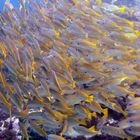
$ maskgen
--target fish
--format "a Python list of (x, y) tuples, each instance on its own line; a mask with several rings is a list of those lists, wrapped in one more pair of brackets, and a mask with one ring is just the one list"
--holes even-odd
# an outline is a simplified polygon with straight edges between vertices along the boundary
[(102, 2), (102, 0), (96, 0), (94, 1), (98, 4), (101, 4)]
[(7, 106), (5, 107), (7, 107), (9, 111), (10, 119), (10, 121), (12, 116), (11, 115), (12, 111), (11, 113), (12, 105), (2, 93), (0, 91), (0, 98), (3, 104)]
[(113, 20), (119, 25), (124, 26), (128, 27), (126, 26), (133, 28), (134, 28), (134, 22), (123, 18), (121, 18), (118, 16), (114, 15), (110, 15), (112, 20)]
[[(102, 94), (100, 95), (96, 95), (101, 98), (99, 100), (96, 96), (95, 99), (98, 100), (99, 103), (103, 104), (107, 107), (117, 112), (121, 113), (125, 116), (128, 114), (120, 107), (121, 106), (113, 102), (104, 95)], [(105, 112), (103, 113), (107, 115), (105, 116), (108, 117), (108, 115), (106, 111), (108, 110), (104, 110)]]
[(138, 114), (140, 109), (139, 104), (137, 105), (135, 105), (127, 107), (127, 108), (124, 110), (130, 114)]
[(110, 126), (103, 126), (101, 130), (101, 132), (112, 136), (116, 136), (121, 138), (124, 139), (126, 138), (131, 140), (132, 138), (125, 133), (124, 130), (118, 127)]
[(48, 136), (48, 135), (40, 126), (35, 123), (31, 121), (30, 120), (30, 125), (31, 129), (32, 129), (40, 135), (43, 136)]
[(49, 139), (47, 140), (65, 140), (65, 138), (64, 137), (53, 134), (49, 134), (47, 138)]
[(125, 76), (120, 78), (114, 78), (113, 80), (113, 78), (110, 80), (106, 81), (105, 85), (106, 83), (109, 87), (121, 85), (121, 83), (127, 79), (129, 77)]
[(113, 13), (117, 13), (117, 12), (122, 14), (125, 13), (126, 9), (126, 6), (120, 6), (120, 7), (116, 5), (112, 4), (103, 3), (102, 6), (102, 8), (106, 11)]
[(25, 138), (28, 140), (29, 140), (29, 136), (27, 130), (27, 124), (20, 122), (19, 121), (19, 125), (23, 134), (22, 134), (24, 139)]
[(64, 117), (63, 124), (63, 128), (60, 134), (61, 136), (65, 134), (64, 133), (67, 131), (68, 127), (68, 124), (67, 117)]
[(94, 100), (92, 102), (88, 103), (86, 103), (87, 108), (88, 108), (92, 111), (100, 113), (100, 114), (103, 113), (103, 110), (100, 104)]
[(50, 91), (52, 96), (54, 99), (58, 99), (60, 101), (65, 104), (66, 103), (67, 105), (68, 101), (64, 99), (66, 98), (60, 94), (60, 93), (53, 90)]
[(74, 109), (76, 112), (79, 118), (88, 118), (90, 120), (92, 116), (92, 113), (86, 108), (84, 106), (76, 105), (74, 108)]
[(116, 111), (123, 114), (125, 117), (127, 115), (127, 111), (126, 113), (119, 105), (112, 103), (112, 107), (111, 108)]
[(117, 95), (115, 96), (124, 96), (128, 94), (131, 94), (129, 95), (134, 96), (135, 93), (126, 89), (126, 88), (119, 86), (115, 86), (113, 87), (109, 87), (109, 91), (115, 94)]
[(133, 108), (133, 106), (138, 106), (139, 104), (140, 98), (138, 97), (136, 98), (132, 98), (128, 101), (127, 108)]
[(66, 105), (64, 105), (61, 103), (59, 103), (55, 102), (54, 104), (53, 102), (52, 109), (54, 109), (63, 113), (68, 114), (74, 113), (73, 109), (70, 107)]
[(85, 127), (81, 126), (75, 126), (73, 127), (74, 131), (75, 131), (81, 135), (84, 135), (86, 137), (90, 137), (100, 134), (100, 132), (98, 131), (93, 130), (89, 128), (89, 129)]
[(22, 98), (19, 98), (21, 97), (15, 94), (10, 96), (12, 96), (12, 98), (10, 98), (10, 99), (14, 105), (18, 108), (19, 111), (22, 111), (23, 107), (23, 102)]
[(79, 104), (80, 102), (85, 100), (87, 98), (83, 96), (82, 96), (77, 93), (73, 93), (75, 94), (70, 95), (72, 94), (68, 95), (66, 95), (65, 94), (64, 99), (67, 100), (68, 104), (71, 105)]
[(45, 91), (44, 86), (42, 87), (43, 86), (38, 86), (37, 89), (38, 92), (40, 93), (41, 97), (51, 97), (51, 94), (47, 86), (47, 83), (45, 86), (46, 90)]
[(84, 36), (85, 34), (84, 30), (76, 24), (75, 23), (71, 24), (73, 23), (69, 24), (67, 27), (67, 30), (69, 33), (76, 34), (80, 36)]
[(0, 80), (4, 87), (8, 87), (7, 86), (4, 75), (3, 76), (2, 72), (0, 72)]
[(7, 56), (7, 54), (3, 44), (2, 43), (1, 41), (0, 44), (0, 49), (5, 59)]
[(123, 128), (134, 127), (139, 127), (140, 126), (139, 121), (139, 116), (140, 118), (139, 114), (135, 114), (133, 115), (128, 117), (124, 120), (120, 122), (119, 126)]
[(103, 128), (101, 127), (105, 127), (104, 126), (107, 122), (108, 120), (106, 116), (104, 114), (104, 116), (100, 118), (100, 120), (97, 125), (97, 130), (99, 130)]
[(120, 57), (124, 55), (126, 55), (124, 54), (128, 52), (123, 52), (120, 50), (114, 49), (110, 49), (106, 51), (105, 50), (105, 54), (106, 54), (112, 57)]
[(126, 128), (124, 131), (130, 135), (134, 136), (132, 137), (140, 136), (140, 135), (139, 131), (140, 133), (139, 129), (140, 129), (139, 127), (128, 127), (130, 128)]
[(68, 125), (68, 130), (70, 126), (71, 127), (81, 124), (84, 125), (86, 125), (86, 121), (85, 120), (81, 120), (77, 118), (74, 118), (72, 115), (67, 118), (68, 123), (67, 121)]

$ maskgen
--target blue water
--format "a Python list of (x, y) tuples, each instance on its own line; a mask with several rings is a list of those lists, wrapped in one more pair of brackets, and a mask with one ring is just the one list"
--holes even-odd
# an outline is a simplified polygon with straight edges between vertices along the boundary
[(2, 10), (5, 0), (0, 0), (0, 10)]
[[(18, 8), (19, 6), (19, 0), (9, 0), (15, 8)], [(5, 0), (0, 0), (0, 12), (2, 10), (5, 2)]]
[[(120, 5), (126, 5), (131, 7), (132, 6), (133, 7), (135, 5), (140, 6), (140, 0), (117, 0), (115, 4)], [(18, 8), (20, 4), (19, 5), (19, 1), (22, 1), (20, 0), (9, 0), (15, 8)], [(0, 12), (3, 8), (4, 4), (6, 0), (0, 0)], [(105, 2), (109, 3), (113, 0), (103, 0), (103, 2)], [(39, 3), (41, 0), (35, 0)]]
[[(8, 0), (11, 1), (9, 2), (13, 4), (12, 5), (16, 8), (18, 8), (20, 5), (20, 1), (22, 0)], [(0, 0), (0, 12), (3, 8), (4, 4), (6, 0)], [(41, 1), (42, 0), (37, 0), (35, 1), (39, 3)]]
[(20, 5), (18, 0), (10, 0), (10, 1), (13, 5), (13, 6), (18, 8), (19, 6)]

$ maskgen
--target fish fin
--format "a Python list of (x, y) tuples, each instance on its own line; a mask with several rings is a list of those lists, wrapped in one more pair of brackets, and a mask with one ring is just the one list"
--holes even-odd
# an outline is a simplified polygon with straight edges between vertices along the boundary
[(131, 28), (134, 28), (135, 24), (134, 26), (134, 22), (130, 21), (128, 21), (128, 25), (129, 24)]
[(135, 30), (135, 32), (136, 36), (140, 36), (140, 31), (139, 30)]
[(3, 44), (2, 43), (1, 41), (0, 43), (0, 49), (3, 54), (4, 58), (8, 57), (7, 56), (6, 50)]
[(120, 12), (123, 13), (126, 11), (126, 6), (122, 6), (120, 9)]
[(102, 2), (102, 0), (96, 0), (96, 1), (99, 6)]
[(67, 118), (64, 118), (64, 125), (62, 131), (61, 130), (60, 136), (64, 136), (63, 135), (68, 129), (68, 125)]
[(95, 131), (95, 126), (93, 126), (89, 128), (89, 130), (94, 131)]
[(128, 135), (127, 140), (133, 140), (133, 137), (129, 136)]
[(108, 118), (108, 108), (104, 108), (106, 109), (103, 109), (103, 113), (106, 118)]
[(43, 136), (47, 136), (48, 135), (45, 130), (44, 130), (38, 125), (34, 122), (30, 122), (30, 124), (31, 128), (35, 131), (40, 135)]
[(91, 120), (92, 120), (92, 113), (88, 113), (88, 119)]
[(85, 0), (86, 3), (89, 7), (91, 5), (90, 0)]
[(91, 102), (94, 100), (94, 96), (92, 95), (90, 96), (88, 96), (88, 101)]
[(93, 112), (92, 115), (93, 117), (97, 118), (97, 116), (96, 112)]
[(124, 110), (123, 114), (126, 118), (127, 114)]
[(83, 125), (87, 125), (86, 122), (85, 118), (84, 120), (82, 120), (79, 122)]
[(129, 140), (133, 140), (134, 139), (130, 137), (126, 138)]
[(29, 140), (29, 136), (27, 131), (27, 127), (26, 124), (20, 122), (19, 124), (22, 132), (22, 136), (24, 140), (24, 138), (27, 140)]

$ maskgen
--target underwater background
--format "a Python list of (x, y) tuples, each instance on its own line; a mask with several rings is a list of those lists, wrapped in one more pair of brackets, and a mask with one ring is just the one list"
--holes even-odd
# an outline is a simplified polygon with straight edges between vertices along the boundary
[[(140, 0), (119, 0), (115, 3), (118, 5), (125, 5), (133, 7), (135, 5), (140, 5)], [(18, 8), (20, 4), (20, 1), (22, 0), (7, 0), (10, 1), (16, 9), (17, 8)], [(3, 7), (6, 0), (1, 0), (0, 3), (0, 11), (1, 11)], [(111, 3), (112, 0), (103, 0), (103, 2), (106, 2)], [(36, 0), (38, 2), (42, 0)]]
[[(13, 5), (15, 8), (18, 8), (20, 4), (19, 0), (9, 0)], [(0, 3), (0, 9), (2, 12), (2, 9), (6, 0), (1, 0)]]
[(121, 140), (125, 139), (132, 140), (140, 139), (140, 9), (140, 0), (36, 0), (6, 0), (8, 1), (1, 0), (0, 3), (0, 92), (0, 140), (18, 140), (22, 139), (27, 140), (110, 140)]

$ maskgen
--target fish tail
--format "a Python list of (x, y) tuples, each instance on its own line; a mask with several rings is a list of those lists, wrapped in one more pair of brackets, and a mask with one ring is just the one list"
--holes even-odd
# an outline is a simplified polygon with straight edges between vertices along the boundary
[(97, 116), (96, 112), (93, 112), (92, 115), (93, 117), (97, 118)]
[(140, 36), (140, 31), (136, 30), (135, 31), (136, 36)]
[(94, 131), (95, 131), (95, 126), (94, 125), (90, 127), (89, 130)]
[(133, 139), (130, 135), (129, 137), (128, 135), (127, 140), (133, 140)]
[(122, 6), (120, 10), (121, 13), (124, 13), (126, 10), (126, 6)]
[(90, 4), (90, 0), (85, 0), (85, 1), (88, 6), (90, 6), (91, 2)]
[(106, 118), (108, 118), (108, 108), (104, 108), (106, 109), (103, 109), (103, 113)]

